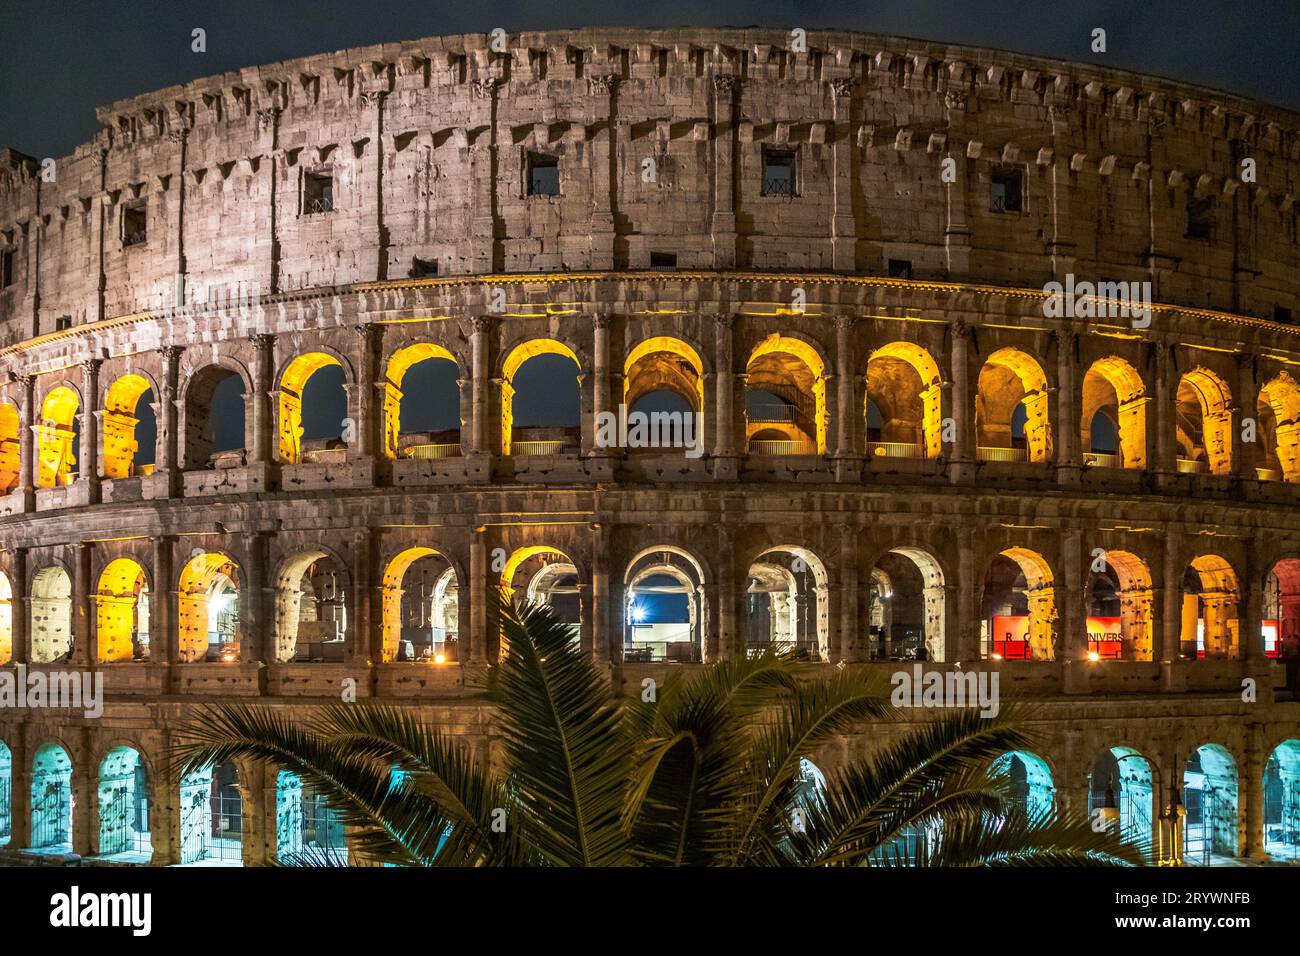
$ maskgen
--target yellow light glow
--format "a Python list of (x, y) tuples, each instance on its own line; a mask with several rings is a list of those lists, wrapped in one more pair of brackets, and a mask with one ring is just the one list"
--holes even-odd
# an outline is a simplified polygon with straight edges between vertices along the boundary
[(445, 654), (439, 653), (435, 655), (434, 662), (437, 664), (444, 664), (446, 661)]
[(1098, 652), (1093, 651), (1088, 653), (1088, 660), (1091, 662), (1097, 662), (1100, 660), (1100, 656)]

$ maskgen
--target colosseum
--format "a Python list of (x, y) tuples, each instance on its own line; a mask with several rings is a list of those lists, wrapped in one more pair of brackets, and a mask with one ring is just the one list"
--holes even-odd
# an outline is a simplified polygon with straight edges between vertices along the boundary
[[(208, 77), (99, 108), (95, 138), (53, 161), (0, 149), (0, 679), (0, 856), (10, 864), (44, 859), (261, 865), (305, 844), (339, 846), (344, 837), (291, 773), (239, 760), (175, 780), (166, 760), (172, 732), (197, 704), (254, 699), (296, 715), (345, 691), (404, 705), (493, 754), (493, 719), (476, 692), (500, 649), (484, 610), (494, 585), (552, 604), (620, 694), (666, 674), (776, 646), (819, 666), (998, 674), (1004, 695), (1032, 700), (1041, 748), (1004, 756), (1024, 801), (1116, 813), (1125, 831), (1148, 835), (1173, 789), (1186, 808), (1187, 863), (1284, 862), (1300, 855), (1300, 708), (1283, 689), (1282, 642), (1300, 631), (1300, 241), (1297, 234), (1300, 115), (1230, 94), (1117, 70), (984, 49), (852, 33), (750, 29), (590, 30), (435, 38), (360, 48)], [(21, 707), (22, 696), (74, 673), (103, 681), (98, 707)], [(653, 424), (697, 423), (695, 448), (602, 433), (602, 415), (630, 424), (638, 411)], [(829, 769), (874, 746), (884, 732), (845, 739), (817, 762)]]

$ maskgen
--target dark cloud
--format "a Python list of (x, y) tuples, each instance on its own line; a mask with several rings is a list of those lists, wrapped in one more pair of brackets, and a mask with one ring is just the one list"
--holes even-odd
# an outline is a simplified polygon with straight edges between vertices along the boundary
[[(442, 34), (587, 26), (771, 25), (853, 29), (988, 46), (1105, 64), (1159, 74), (1300, 108), (1300, 86), (1294, 81), (1295, 37), (1300, 34), (1300, 4), (1221, 2), (1076, 2), (933, 0), (839, 0), (788, 2), (781, 0), (650, 0), (585, 0), (449, 3), (432, 0), (224, 0), (163, 0), (68, 2), (0, 1), (0, 143), (37, 156), (66, 154), (93, 134), (95, 106), (218, 72), (355, 46)], [(1096, 57), (1088, 51), (1091, 29), (1107, 29), (1109, 53)], [(189, 32), (196, 26), (207, 30), (208, 53), (191, 53)]]

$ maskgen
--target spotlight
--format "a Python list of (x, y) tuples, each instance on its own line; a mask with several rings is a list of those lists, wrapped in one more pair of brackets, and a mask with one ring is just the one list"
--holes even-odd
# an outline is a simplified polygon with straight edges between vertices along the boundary
[(446, 662), (445, 654), (441, 653), (435, 654), (434, 661), (437, 664), (442, 664)]
[(1091, 662), (1096, 662), (1100, 660), (1100, 656), (1098, 652), (1093, 651), (1088, 653), (1088, 660)]

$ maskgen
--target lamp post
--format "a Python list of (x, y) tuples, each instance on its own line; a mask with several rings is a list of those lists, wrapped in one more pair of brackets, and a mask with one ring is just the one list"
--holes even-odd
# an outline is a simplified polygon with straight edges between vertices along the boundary
[(1170, 771), (1168, 798), (1161, 812), (1157, 829), (1156, 866), (1184, 866), (1184, 822), (1186, 815), (1186, 809), (1181, 800), (1181, 790), (1178, 786), (1175, 769), (1177, 765), (1176, 753)]

